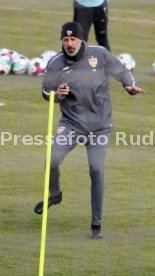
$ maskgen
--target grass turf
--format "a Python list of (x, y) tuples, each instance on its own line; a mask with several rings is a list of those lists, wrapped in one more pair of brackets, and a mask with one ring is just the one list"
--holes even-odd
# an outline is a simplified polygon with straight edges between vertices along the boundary
[[(139, 85), (147, 91), (145, 95), (133, 97), (128, 96), (119, 83), (111, 79), (111, 95), (115, 128), (111, 136), (109, 148), (107, 155), (105, 172), (106, 186), (104, 209), (104, 239), (100, 241), (91, 241), (88, 237), (91, 216), (90, 209), (90, 183), (86, 153), (84, 147), (78, 147), (66, 158), (62, 168), (62, 174), (61, 178), (63, 194), (63, 201), (61, 205), (52, 207), (48, 215), (47, 240), (45, 262), (45, 276), (55, 275), (72, 276), (76, 275), (109, 276), (113, 275), (134, 276), (154, 275), (155, 271), (154, 236), (155, 227), (154, 218), (154, 179), (155, 175), (154, 162), (154, 146), (126, 146), (122, 145), (116, 146), (115, 140), (117, 131), (122, 131), (134, 135), (138, 134), (145, 135), (154, 129), (154, 76), (152, 72), (151, 65), (155, 57), (155, 51), (153, 42), (155, 6), (154, 1), (130, 1), (112, 0), (109, 6), (109, 38), (113, 54), (117, 55), (122, 52), (129, 52), (135, 57), (137, 64), (134, 74)], [(34, 205), (43, 196), (45, 145), (37, 146), (23, 146), (20, 140), (16, 147), (12, 141), (1, 147), (1, 161), (0, 165), (1, 175), (1, 201), (0, 274), (5, 276), (38, 275), (41, 227), (41, 217), (36, 216), (33, 212)], [(40, 54), (47, 49), (60, 50), (61, 46), (59, 38), (61, 25), (72, 18), (72, 1), (46, 1), (0, 0), (0, 15), (1, 33), (0, 48), (9, 48), (20, 52), (31, 58)], [(41, 77), (11, 76), (0, 76), (0, 101), (7, 105), (0, 107), (1, 123), (1, 132), (8, 131), (14, 134), (24, 135), (29, 134), (33, 136), (37, 134), (46, 135), (47, 130), (48, 105), (41, 97)], [(56, 129), (58, 120), (60, 116), (59, 107), (55, 105), (55, 112), (54, 129)], [(91, 29), (89, 38), (90, 42), (95, 43), (93, 28)]]

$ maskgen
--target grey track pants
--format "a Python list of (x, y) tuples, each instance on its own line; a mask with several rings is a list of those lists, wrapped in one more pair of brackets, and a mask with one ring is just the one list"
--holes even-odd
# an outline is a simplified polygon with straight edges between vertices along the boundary
[[(104, 146), (104, 136), (108, 141), (107, 135), (102, 134), (102, 138), (98, 133), (93, 139), (93, 144), (91, 139), (88, 139), (85, 145), (87, 152), (89, 168), (90, 175), (91, 181), (91, 197), (92, 219), (92, 225), (101, 225), (104, 190), (104, 163), (107, 146), (107, 142)], [(50, 176), (50, 180), (49, 187), (51, 195), (56, 194), (60, 192), (60, 181), (59, 183), (60, 175), (60, 171), (59, 166), (63, 161), (66, 155), (78, 144), (79, 138), (78, 134), (74, 132), (75, 136), (69, 140), (71, 130), (65, 127), (65, 129), (60, 134), (56, 134), (53, 141), (54, 141), (52, 148), (52, 156)], [(60, 144), (58, 140), (61, 135), (63, 135), (65, 143)], [(82, 142), (85, 140), (83, 138)], [(99, 142), (100, 136), (101, 138)], [(88, 138), (87, 136), (84, 137)]]

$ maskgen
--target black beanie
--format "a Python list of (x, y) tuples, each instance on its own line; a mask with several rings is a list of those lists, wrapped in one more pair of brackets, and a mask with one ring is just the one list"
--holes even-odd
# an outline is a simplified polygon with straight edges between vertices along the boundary
[(69, 22), (65, 23), (62, 27), (61, 34), (61, 39), (66, 36), (68, 37), (72, 36), (80, 39), (83, 40), (83, 29), (81, 25), (79, 24), (81, 23), (75, 22)]

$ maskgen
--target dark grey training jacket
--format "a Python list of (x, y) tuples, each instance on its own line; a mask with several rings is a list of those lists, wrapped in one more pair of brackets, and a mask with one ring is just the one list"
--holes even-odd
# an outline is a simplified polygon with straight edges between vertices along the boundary
[(85, 44), (85, 50), (81, 59), (75, 62), (68, 61), (62, 51), (59, 53), (50, 60), (47, 66), (46, 73), (43, 82), (43, 89), (42, 91), (44, 99), (49, 100), (49, 95), (51, 90), (57, 91), (57, 87), (62, 83), (68, 83), (70, 90), (69, 95), (62, 100), (59, 99), (56, 91), (55, 96), (55, 102), (60, 102), (60, 108), (62, 113), (62, 117), (59, 122), (59, 126), (67, 126), (73, 130), (86, 134), (92, 132), (99, 132), (97, 131), (109, 132), (112, 128), (111, 103), (109, 95), (109, 75), (113, 76), (117, 80), (121, 82), (123, 86), (134, 86), (135, 84), (133, 77), (129, 71), (122, 66), (121, 62), (108, 51), (104, 47)]

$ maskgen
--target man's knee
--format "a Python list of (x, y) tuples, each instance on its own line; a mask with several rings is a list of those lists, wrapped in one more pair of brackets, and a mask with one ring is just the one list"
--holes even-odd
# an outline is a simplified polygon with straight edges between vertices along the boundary
[(61, 152), (53, 152), (52, 155), (51, 168), (56, 168), (57, 167), (62, 163), (63, 159)]
[(94, 178), (95, 176), (95, 178), (98, 177), (103, 177), (103, 168), (93, 166), (91, 167), (90, 168), (90, 176)]

